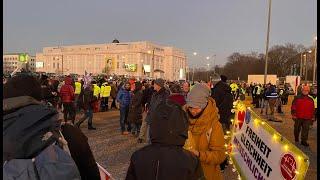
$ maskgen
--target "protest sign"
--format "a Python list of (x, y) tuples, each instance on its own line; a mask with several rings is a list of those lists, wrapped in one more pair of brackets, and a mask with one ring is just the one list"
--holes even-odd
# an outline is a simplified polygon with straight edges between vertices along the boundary
[(262, 179), (278, 179), (290, 180), (297, 179), (295, 180), (303, 179), (307, 171), (309, 164), (309, 158), (300, 150), (286, 139), (251, 110), (249, 106), (248, 109), (242, 102), (238, 101), (235, 105), (235, 117), (232, 121), (234, 125), (230, 134), (231, 138), (229, 152), (231, 158), (242, 179)]

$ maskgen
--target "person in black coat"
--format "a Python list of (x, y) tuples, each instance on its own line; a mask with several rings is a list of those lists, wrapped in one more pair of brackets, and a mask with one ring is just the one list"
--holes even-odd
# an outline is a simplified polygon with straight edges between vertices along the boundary
[(181, 106), (169, 100), (165, 100), (156, 106), (157, 111), (151, 112), (150, 116), (153, 120), (150, 126), (150, 130), (151, 144), (140, 149), (133, 153), (127, 173), (126, 180), (180, 180), (189, 180), (204, 179), (204, 175), (198, 158), (190, 152), (184, 149), (183, 146), (187, 138), (188, 126), (188, 121), (186, 113), (182, 110)]
[(231, 110), (233, 107), (233, 97), (231, 93), (231, 89), (229, 85), (226, 83), (227, 79), (227, 77), (223, 75), (221, 75), (221, 81), (220, 81), (213, 87), (212, 91), (211, 96), (215, 101), (219, 110), (220, 119), (220, 123), (222, 124), (223, 129), (225, 133), (230, 130), (231, 121), (231, 117), (232, 115)]
[(64, 137), (68, 143), (68, 147), (70, 151), (70, 153), (77, 166), (80, 173), (81, 177), (82, 180), (100, 180), (100, 175), (99, 170), (92, 152), (88, 143), (88, 139), (79, 128), (73, 126), (71, 121), (68, 122), (62, 125), (62, 133)]

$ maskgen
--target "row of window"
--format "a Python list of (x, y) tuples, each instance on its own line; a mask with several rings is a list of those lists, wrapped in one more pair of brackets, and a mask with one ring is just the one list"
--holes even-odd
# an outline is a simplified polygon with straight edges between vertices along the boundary
[(3, 64), (10, 64), (8, 65), (13, 64), (17, 64), (17, 62), (8, 62), (4, 61)]
[(10, 57), (8, 58), (4, 58), (4, 60), (18, 60), (17, 57)]

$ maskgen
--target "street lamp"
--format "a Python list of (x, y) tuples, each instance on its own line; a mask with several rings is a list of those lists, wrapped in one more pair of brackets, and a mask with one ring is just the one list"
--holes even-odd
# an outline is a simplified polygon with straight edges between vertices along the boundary
[(196, 56), (197, 54), (197, 52), (193, 52), (193, 55)]
[(266, 84), (267, 79), (267, 75), (268, 59), (268, 54), (269, 42), (270, 26), (270, 22), (271, 10), (271, 6), (272, 0), (269, 0), (269, 4), (268, 17), (267, 33), (266, 48), (265, 63), (265, 67), (264, 80), (264, 84)]
[(314, 46), (315, 52), (314, 56), (313, 69), (313, 79), (312, 83), (314, 84), (315, 83), (316, 73), (316, 67), (317, 53), (317, 36), (315, 36), (314, 39)]

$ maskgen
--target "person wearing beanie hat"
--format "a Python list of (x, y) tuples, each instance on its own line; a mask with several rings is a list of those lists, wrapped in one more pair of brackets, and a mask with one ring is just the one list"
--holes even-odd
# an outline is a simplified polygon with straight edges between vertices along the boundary
[(307, 141), (308, 139), (308, 134), (310, 127), (310, 126), (314, 120), (314, 116), (315, 110), (314, 103), (313, 99), (309, 96), (310, 88), (308, 85), (304, 85), (301, 89), (301, 94), (295, 97), (292, 103), (291, 110), (291, 114), (294, 121), (294, 130), (295, 142), (297, 143), (299, 142), (300, 132), (301, 130), (301, 145), (308, 147), (309, 145)]
[(138, 150), (132, 154), (129, 167), (126, 176), (126, 180), (148, 179), (171, 180), (204, 179), (203, 171), (200, 165), (199, 159), (193, 154), (182, 148), (188, 136), (188, 119), (181, 106), (169, 100), (166, 100), (157, 105), (157, 111), (153, 111), (149, 116), (153, 119), (150, 128), (150, 132), (151, 144), (144, 147)]
[(154, 83), (156, 85), (161, 87), (162, 89), (164, 87), (165, 83), (165, 81), (163, 79), (159, 78), (155, 80)]
[(189, 93), (187, 97), (187, 104), (185, 109), (188, 115), (189, 121), (189, 132), (190, 134), (188, 142), (192, 143), (190, 151), (196, 155), (200, 160), (201, 165), (204, 171), (205, 179), (210, 180), (218, 180), (223, 179), (222, 174), (220, 168), (220, 164), (225, 161), (226, 157), (224, 144), (225, 144), (223, 131), (221, 123), (219, 122), (219, 118), (218, 109), (215, 101), (210, 95), (210, 89), (204, 84), (196, 84)]

